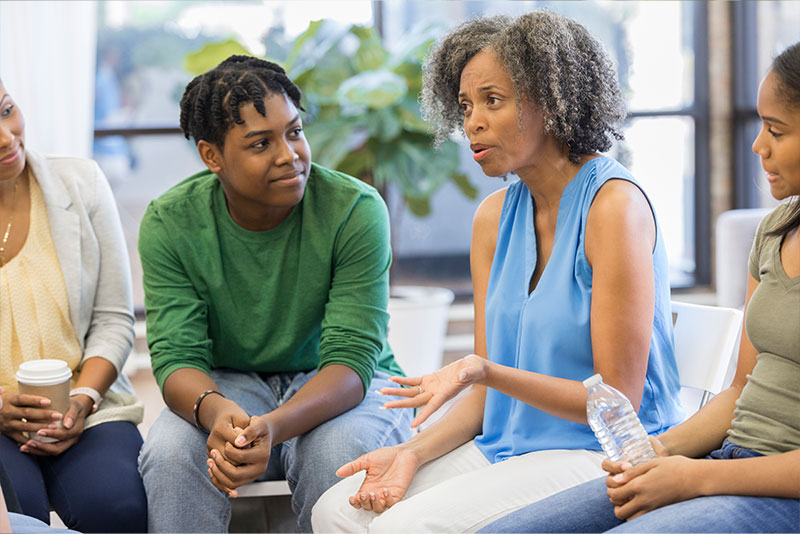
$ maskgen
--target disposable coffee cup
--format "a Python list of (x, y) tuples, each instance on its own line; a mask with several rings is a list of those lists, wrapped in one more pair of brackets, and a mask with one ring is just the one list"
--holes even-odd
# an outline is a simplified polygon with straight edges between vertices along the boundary
[[(70, 407), (69, 395), (72, 373), (65, 361), (53, 359), (41, 359), (23, 362), (19, 367), (16, 374), (20, 394), (27, 394), (45, 397), (51, 400), (51, 404), (47, 408), (65, 414)], [(31, 433), (30, 437), (39, 441), (50, 443), (58, 441), (57, 439), (41, 436), (35, 433)], [(60, 420), (55, 423), (60, 429), (63, 425)]]

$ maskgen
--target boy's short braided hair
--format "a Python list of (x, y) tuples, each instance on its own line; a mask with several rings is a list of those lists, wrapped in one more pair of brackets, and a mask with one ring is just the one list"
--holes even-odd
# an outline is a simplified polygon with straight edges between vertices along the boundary
[(186, 138), (194, 138), (195, 142), (204, 140), (222, 148), (225, 136), (233, 124), (243, 124), (238, 108), (242, 103), (252, 102), (256, 110), (263, 116), (267, 115), (263, 100), (273, 94), (286, 94), (297, 108), (304, 111), (301, 105), (301, 91), (287, 76), (285, 70), (277, 64), (251, 56), (233, 55), (225, 60), (212, 70), (196, 77), (187, 85), (180, 103), (180, 127)]

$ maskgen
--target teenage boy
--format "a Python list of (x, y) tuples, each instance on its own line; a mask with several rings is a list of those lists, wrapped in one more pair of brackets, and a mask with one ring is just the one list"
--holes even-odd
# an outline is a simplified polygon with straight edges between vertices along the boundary
[(141, 224), (139, 246), (144, 275), (148, 337), (153, 371), (167, 406), (150, 430), (139, 463), (148, 498), (150, 532), (226, 532), (230, 516), (229, 496), (236, 496), (236, 488), (255, 479), (288, 479), (300, 530), (309, 533), (311, 509), (319, 496), (338, 480), (334, 472), (342, 464), (381, 446), (405, 441), (410, 435), (410, 411), (379, 410), (385, 400), (375, 389), (394, 386), (387, 378), (401, 373), (386, 342), (388, 275), (391, 258), (387, 210), (377, 191), (358, 180), (313, 164), (299, 114), (301, 93), (278, 65), (252, 57), (234, 56), (189, 83), (182, 98), (180, 125), (186, 137), (194, 139), (200, 156), (208, 169), (184, 180), (150, 204)]

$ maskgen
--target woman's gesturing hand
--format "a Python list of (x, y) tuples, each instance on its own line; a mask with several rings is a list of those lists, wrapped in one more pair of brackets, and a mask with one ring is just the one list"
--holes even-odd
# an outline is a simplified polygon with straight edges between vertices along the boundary
[(347, 477), (362, 471), (366, 471), (365, 478), (357, 493), (349, 498), (349, 504), (355, 508), (381, 513), (401, 500), (405, 494), (420, 464), (416, 455), (406, 449), (397, 446), (381, 448), (366, 454), (339, 468), (336, 473), (339, 477)]
[(384, 408), (412, 408), (423, 407), (417, 414), (411, 424), (412, 429), (426, 420), (447, 401), (453, 398), (472, 384), (479, 384), (485, 379), (489, 363), (486, 359), (475, 354), (471, 354), (442, 368), (436, 372), (419, 377), (391, 377), (393, 382), (410, 387), (402, 388), (384, 388), (378, 391), (385, 395), (405, 397), (401, 400), (390, 401), (384, 404)]

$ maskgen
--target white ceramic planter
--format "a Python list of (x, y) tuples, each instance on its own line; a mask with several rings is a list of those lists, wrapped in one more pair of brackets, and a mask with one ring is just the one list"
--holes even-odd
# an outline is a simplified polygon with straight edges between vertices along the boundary
[(417, 376), (433, 372), (442, 366), (443, 347), (446, 334), (449, 308), (454, 299), (454, 293), (448, 289), (435, 287), (415, 286), (398, 286), (392, 288), (392, 295), (389, 301), (388, 310), (390, 317), (388, 325), (388, 340), (397, 361), (407, 376)]

